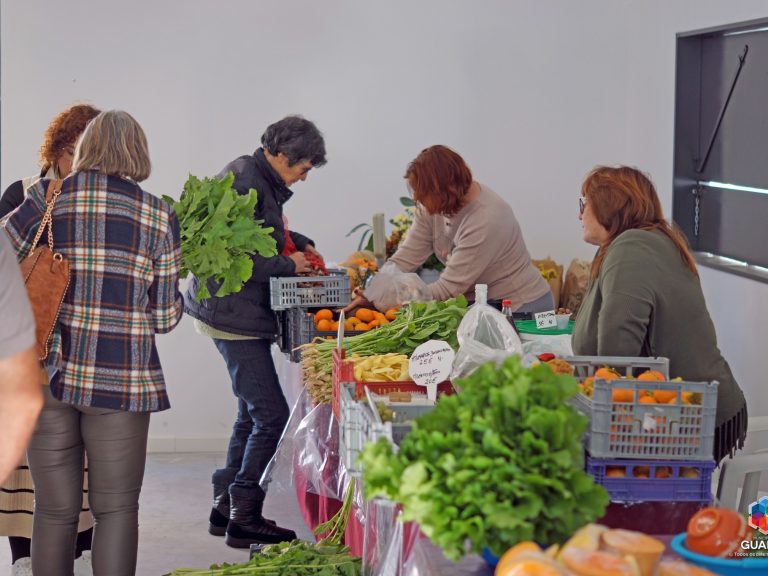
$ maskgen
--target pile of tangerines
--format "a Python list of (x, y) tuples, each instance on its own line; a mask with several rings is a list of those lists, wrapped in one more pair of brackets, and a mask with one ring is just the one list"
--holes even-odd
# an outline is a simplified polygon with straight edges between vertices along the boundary
[[(672, 390), (640, 390), (638, 402), (648, 404), (678, 404), (677, 393)], [(623, 378), (619, 372), (609, 367), (603, 367), (596, 370), (594, 375), (587, 378), (580, 384), (583, 392), (588, 396), (592, 395), (593, 379), (614, 380)], [(635, 401), (635, 390), (631, 389), (615, 387), (612, 391), (612, 403), (630, 403)], [(637, 376), (636, 381), (665, 381), (666, 379), (661, 372), (654, 370), (647, 370)], [(683, 391), (682, 396), (682, 404), (701, 404), (701, 395), (694, 392)], [(680, 381), (680, 377), (671, 381)]]
[[(388, 324), (395, 319), (398, 311), (397, 307), (390, 309), (383, 313), (373, 309), (365, 308), (358, 308), (354, 314), (346, 318), (344, 322), (344, 328), (345, 332), (356, 332), (365, 331)], [(316, 329), (320, 332), (337, 331), (340, 323), (334, 318), (338, 317), (330, 309), (324, 308), (317, 311), (314, 315), (314, 321)]]

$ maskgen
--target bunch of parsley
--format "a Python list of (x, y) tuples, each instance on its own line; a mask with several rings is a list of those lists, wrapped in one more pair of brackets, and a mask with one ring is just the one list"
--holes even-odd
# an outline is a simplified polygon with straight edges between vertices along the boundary
[(201, 281), (197, 296), (198, 301), (211, 297), (206, 281), (212, 277), (219, 285), (215, 295), (219, 297), (238, 292), (251, 277), (253, 266), (251, 255), (257, 253), (267, 258), (277, 254), (275, 239), (271, 235), (273, 228), (262, 226), (263, 221), (254, 219), (254, 211), (257, 201), (257, 191), (251, 188), (248, 194), (240, 195), (232, 186), (234, 175), (230, 171), (223, 179), (211, 178), (199, 179), (193, 175), (189, 175), (179, 202), (167, 196), (162, 198), (174, 208), (179, 220), (181, 229), (182, 267), (181, 278), (185, 277), (191, 272)]
[(424, 533), (453, 560), (467, 552), (466, 542), (475, 553), (486, 547), (498, 556), (520, 541), (532, 540), (544, 545), (562, 542), (581, 526), (602, 516), (609, 501), (608, 493), (583, 471), (583, 448), (580, 440), (588, 420), (567, 403), (578, 391), (577, 383), (572, 377), (554, 374), (545, 364), (526, 370), (513, 355), (498, 369), (491, 363), (483, 366), (465, 379), (455, 382), (462, 388), (461, 394), (441, 397), (435, 409), (416, 420), (412, 431), (403, 440), (397, 454), (385, 439), (367, 446), (362, 454), (363, 478), (366, 497), (382, 496), (403, 504), (403, 520), (417, 521)]

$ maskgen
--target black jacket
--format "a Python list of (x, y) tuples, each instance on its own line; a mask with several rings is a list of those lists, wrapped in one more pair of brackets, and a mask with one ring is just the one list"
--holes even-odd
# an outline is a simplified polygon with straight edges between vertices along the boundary
[[(291, 259), (281, 255), (285, 244), (285, 230), (283, 222), (283, 204), (294, 194), (285, 185), (280, 177), (267, 162), (263, 151), (260, 147), (253, 155), (240, 157), (228, 164), (218, 176), (223, 177), (231, 170), (235, 176), (233, 186), (239, 194), (246, 194), (250, 188), (255, 188), (259, 197), (253, 217), (264, 221), (264, 226), (274, 228), (272, 235), (277, 243), (277, 256), (266, 258), (257, 254), (253, 256), (253, 275), (238, 293), (219, 298), (214, 296), (198, 303), (195, 299), (200, 280), (193, 276), (184, 295), (185, 310), (188, 314), (217, 329), (236, 334), (272, 339), (277, 336), (277, 319), (270, 305), (269, 277), (294, 276), (295, 267)], [(291, 230), (291, 237), (299, 250), (304, 250), (307, 244), (315, 244), (308, 238)], [(214, 282), (209, 280), (209, 292), (214, 295), (218, 287)]]
[(8, 186), (8, 187), (0, 198), (0, 219), (14, 210), (23, 202), (24, 196), (24, 188), (21, 180), (19, 180)]

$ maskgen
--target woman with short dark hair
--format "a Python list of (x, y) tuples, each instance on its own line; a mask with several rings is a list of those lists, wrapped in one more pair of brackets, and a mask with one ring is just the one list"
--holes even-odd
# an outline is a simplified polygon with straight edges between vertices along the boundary
[[(88, 124), (75, 150), (72, 175), (63, 181), (52, 213), (55, 248), (70, 262), (70, 281), (46, 362), (51, 379), (45, 390), (45, 404), (27, 454), (35, 487), (34, 536), (32, 544), (33, 573), (49, 576), (72, 576), (74, 543), (81, 504), (84, 456), (87, 450), (89, 469), (89, 497), (95, 524), (92, 555), (93, 573), (126, 576), (135, 574), (138, 539), (138, 501), (143, 480), (150, 413), (170, 408), (154, 335), (171, 331), (182, 317), (182, 299), (177, 287), (181, 260), (178, 219), (169, 204), (146, 192), (137, 184), (149, 176), (150, 162), (144, 131), (128, 113), (113, 110), (99, 114)], [(20, 260), (27, 256), (46, 209), (46, 178), (31, 187), (23, 204), (7, 218), (6, 230)]]
[[(238, 411), (231, 435), (225, 465), (212, 473), (213, 503), (209, 518), (209, 533), (224, 537), (231, 547), (246, 548), (255, 543), (268, 544), (296, 539), (294, 530), (277, 526), (262, 516), (265, 493), (260, 486), (260, 479), (274, 453), (288, 419), (289, 409), (278, 379), (271, 353), (271, 345), (277, 334), (277, 320), (270, 303), (269, 278), (307, 273), (312, 270), (303, 252), (312, 252), (318, 255), (312, 240), (292, 230), (289, 235), (299, 250), (287, 256), (283, 255), (287, 237), (283, 216), (283, 206), (294, 193), (289, 187), (300, 181), (305, 181), (309, 170), (326, 164), (324, 139), (312, 121), (296, 116), (289, 116), (267, 127), (261, 138), (262, 146), (251, 155), (241, 156), (225, 166), (220, 175), (234, 172), (233, 188), (240, 194), (247, 194), (250, 188), (256, 189), (258, 198), (253, 217), (272, 229), (277, 245), (277, 255), (269, 258), (255, 254), (252, 276), (238, 293), (196, 301), (200, 280), (193, 276), (185, 296), (185, 311), (195, 318), (195, 326), (198, 332), (211, 338), (227, 364), (233, 392), (237, 399)], [(209, 294), (216, 294), (219, 285), (209, 279)]]
[(707, 309), (695, 263), (684, 236), (665, 220), (657, 193), (650, 179), (639, 170), (627, 166), (611, 167), (600, 166), (592, 170), (584, 180), (579, 200), (580, 214), (585, 241), (598, 247), (592, 266), (590, 282), (573, 330), (573, 351), (580, 355), (644, 357), (657, 356), (669, 358), (670, 375), (689, 381), (719, 381), (714, 450), (716, 462), (744, 445), (747, 427), (747, 409), (744, 396), (718, 346), (714, 325)]

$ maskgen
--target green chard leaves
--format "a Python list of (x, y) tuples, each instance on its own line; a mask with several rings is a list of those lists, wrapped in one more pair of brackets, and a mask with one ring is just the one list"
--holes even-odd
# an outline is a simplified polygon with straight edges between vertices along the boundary
[(219, 297), (238, 292), (251, 277), (253, 266), (252, 255), (257, 253), (265, 258), (277, 255), (275, 239), (271, 235), (273, 228), (262, 226), (263, 221), (254, 219), (254, 211), (257, 201), (257, 191), (251, 188), (248, 194), (240, 195), (232, 186), (235, 177), (230, 171), (223, 179), (211, 178), (199, 179), (191, 174), (184, 186), (181, 198), (177, 201), (167, 195), (162, 198), (174, 208), (180, 223), (181, 231), (182, 265), (181, 278), (186, 277), (190, 272), (200, 280), (197, 301), (211, 297), (207, 284), (208, 279), (212, 278), (220, 285), (215, 295)]
[(239, 564), (224, 563), (220, 565), (213, 565), (207, 569), (177, 569), (167, 576), (283, 576), (359, 576), (363, 573), (361, 559), (350, 555), (349, 548), (339, 544), (318, 543), (314, 544), (298, 540), (290, 542), (265, 546), (259, 554), (255, 554), (250, 561)]
[(456, 559), (466, 553), (466, 541), (471, 542), (471, 551), (480, 552), (485, 546), (498, 555), (520, 541), (533, 540), (544, 545), (562, 542), (581, 526), (602, 516), (608, 503), (608, 493), (583, 471), (583, 450), (580, 440), (588, 420), (566, 402), (578, 391), (573, 377), (557, 375), (543, 365), (526, 370), (513, 355), (498, 369), (491, 363), (484, 365), (468, 377), (455, 383), (462, 388), (461, 394), (441, 397), (435, 409), (417, 419), (410, 434), (403, 439), (398, 452), (384, 439), (365, 448), (362, 455), (363, 483), (367, 498), (382, 496), (403, 504), (403, 520), (414, 520), (449, 558)]

